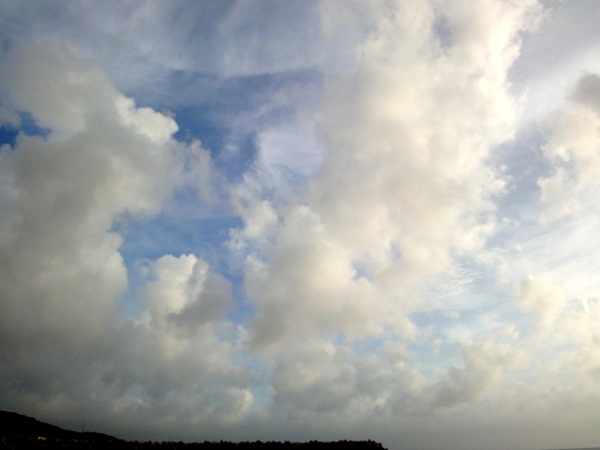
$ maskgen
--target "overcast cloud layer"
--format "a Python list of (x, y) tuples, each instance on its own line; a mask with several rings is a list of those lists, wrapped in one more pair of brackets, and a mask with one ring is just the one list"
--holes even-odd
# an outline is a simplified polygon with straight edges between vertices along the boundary
[(130, 439), (217, 440), (293, 440), (374, 439), (393, 449), (490, 449), (600, 446), (600, 207), (600, 88), (599, 5), (593, 1), (413, 0), (183, 1), (112, 2), (0, 1), (0, 407), (75, 429), (85, 427)]

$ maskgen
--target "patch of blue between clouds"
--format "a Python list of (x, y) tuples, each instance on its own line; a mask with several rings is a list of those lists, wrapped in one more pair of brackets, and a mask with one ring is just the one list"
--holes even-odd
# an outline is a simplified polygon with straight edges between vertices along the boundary
[(449, 364), (460, 365), (460, 353), (457, 340), (448, 339), (448, 336), (442, 331), (447, 327), (455, 327), (468, 320), (469, 313), (461, 313), (460, 316), (436, 312), (430, 312), (411, 315), (411, 320), (419, 329), (424, 331), (426, 338), (419, 338), (406, 344), (412, 354), (418, 355), (419, 365), (420, 370), (423, 375), (429, 378), (437, 378), (445, 371)]
[(549, 175), (552, 169), (551, 165), (542, 155), (540, 149), (543, 145), (544, 139), (542, 133), (538, 128), (533, 126), (519, 131), (515, 139), (500, 146), (496, 152), (497, 160), (493, 162), (496, 167), (505, 167), (504, 172), (510, 174), (505, 194), (498, 198), (496, 204), (498, 211), (499, 217), (514, 219), (521, 221), (537, 221), (540, 212), (539, 205), (540, 188), (537, 183), (539, 179)]
[(177, 124), (179, 125), (179, 131), (174, 136), (179, 141), (190, 142), (195, 139), (199, 139), (203, 148), (209, 151), (214, 169), (231, 184), (240, 181), (244, 173), (250, 169), (256, 158), (258, 151), (256, 143), (256, 134), (250, 131), (232, 136), (232, 130), (220, 124), (218, 120), (208, 114), (206, 107), (202, 106), (194, 106), (175, 111)]
[[(185, 209), (176, 208), (180, 212), (176, 212), (167, 208), (153, 218), (142, 220), (129, 220), (125, 218), (115, 224), (115, 230), (124, 238), (120, 251), (128, 271), (129, 283), (129, 290), (121, 300), (121, 304), (129, 315), (136, 316), (140, 311), (135, 299), (136, 292), (147, 280), (140, 268), (149, 261), (153, 261), (165, 255), (178, 256), (192, 254), (210, 264), (211, 271), (221, 274), (232, 283), (235, 298), (240, 296), (242, 281), (240, 275), (230, 271), (227, 255), (223, 250), (226, 242), (229, 238), (229, 229), (241, 227), (241, 220), (236, 216), (224, 213), (204, 215), (201, 211), (194, 211), (195, 208), (201, 210), (201, 206), (190, 202)], [(190, 214), (181, 214), (186, 210)]]
[[(295, 110), (284, 103), (272, 102), (273, 97), (284, 91), (291, 85), (310, 87), (306, 92), (321, 91), (322, 75), (313, 69), (295, 72), (239, 77), (222, 80), (215, 77), (194, 73), (175, 72), (170, 75), (168, 92), (178, 93), (179, 97), (163, 103), (173, 113), (179, 129), (174, 138), (188, 143), (198, 138), (211, 157), (213, 169), (227, 185), (234, 185), (241, 181), (244, 173), (252, 170), (259, 152), (256, 136), (262, 128), (284, 122), (295, 114)], [(245, 298), (243, 291), (243, 276), (239, 270), (232, 269), (225, 246), (231, 230), (243, 226), (241, 219), (230, 212), (226, 206), (211, 208), (202, 204), (193, 188), (186, 188), (177, 192), (174, 197), (156, 217), (143, 220), (132, 220), (126, 217), (116, 223), (114, 230), (125, 239), (120, 249), (129, 275), (129, 289), (121, 300), (121, 305), (131, 317), (139, 316), (141, 306), (135, 300), (136, 293), (146, 281), (139, 267), (141, 262), (155, 260), (166, 254), (174, 255), (193, 254), (209, 263), (211, 270), (224, 276), (232, 285), (236, 306), (227, 313), (227, 318), (236, 322), (242, 322), (253, 316), (254, 308)], [(291, 174), (289, 180), (300, 185), (306, 181), (301, 177)], [(141, 94), (150, 108), (158, 100)], [(311, 96), (307, 95), (303, 101), (311, 102)]]
[[(240, 218), (232, 214), (227, 205), (212, 207), (203, 204), (194, 187), (188, 186), (178, 190), (157, 216), (143, 220), (132, 220), (126, 217), (115, 224), (115, 229), (124, 239), (120, 251), (126, 266), (129, 278), (129, 289), (120, 301), (128, 316), (136, 317), (143, 307), (136, 302), (136, 294), (147, 280), (140, 269), (144, 262), (153, 261), (168, 254), (178, 257), (185, 254), (193, 254), (209, 263), (211, 271), (221, 274), (232, 283), (234, 298), (241, 298), (242, 284), (241, 275), (230, 269), (227, 252), (224, 245), (229, 238), (229, 230), (243, 226)], [(173, 72), (166, 82), (166, 86), (137, 93), (134, 97), (142, 98), (136, 103), (156, 109), (158, 105), (168, 108), (173, 114), (179, 128), (174, 137), (179, 141), (188, 143), (199, 139), (203, 148), (209, 151), (212, 163), (212, 170), (228, 185), (236, 184), (253, 163), (257, 153), (254, 134), (250, 132), (235, 134), (232, 128), (239, 110), (243, 110), (244, 97), (240, 92), (225, 94), (221, 86), (222, 82), (215, 77), (195, 73)], [(171, 98), (156, 98), (155, 93), (174, 93)], [(214, 186), (218, 190), (227, 188), (222, 186)], [(228, 192), (223, 192), (225, 199)]]
[(19, 132), (18, 130), (11, 127), (0, 126), (0, 145), (8, 145), (14, 148), (16, 142), (16, 138)]
[[(122, 297), (120, 303), (129, 317), (136, 318), (144, 308), (136, 300), (137, 291), (148, 281), (141, 269), (145, 262), (153, 261), (164, 255), (172, 255), (176, 257), (187, 254), (192, 254), (208, 263), (210, 270), (223, 276), (231, 283), (236, 306), (227, 313), (229, 319), (239, 322), (251, 311), (251, 307), (243, 299), (243, 281), (241, 273), (232, 269), (225, 245), (230, 236), (230, 230), (243, 226), (241, 219), (230, 211), (227, 205), (208, 206), (201, 201), (195, 188), (188, 186), (176, 191), (174, 197), (165, 204), (162, 211), (155, 217), (139, 220), (124, 216), (114, 224), (114, 231), (122, 236), (123, 243), (119, 250), (127, 267), (129, 283), (127, 293)], [(207, 113), (206, 107), (197, 106), (175, 111), (177, 123), (180, 129), (174, 138), (188, 143), (197, 138), (202, 142), (202, 146), (210, 152), (214, 170), (230, 185), (240, 181), (244, 172), (253, 164), (257, 151), (253, 135), (237, 136), (238, 140), (232, 143), (231, 130), (225, 126), (220, 126), (216, 120)], [(234, 151), (223, 150), (227, 145), (235, 147)]]
[(21, 132), (29, 136), (36, 136), (45, 138), (49, 135), (50, 130), (38, 126), (32, 116), (28, 113), (19, 113), (20, 125), (17, 127), (7, 124), (0, 124), (0, 145), (8, 145), (14, 148), (16, 144), (17, 138)]

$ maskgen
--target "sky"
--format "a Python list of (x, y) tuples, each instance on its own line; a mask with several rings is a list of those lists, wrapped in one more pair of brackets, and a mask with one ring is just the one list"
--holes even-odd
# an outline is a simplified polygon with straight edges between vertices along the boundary
[(558, 448), (600, 446), (600, 206), (600, 3), (590, 0), (539, 2), (532, 0), (241, 0), (24, 1), (0, 0), (0, 407), (77, 431), (82, 427), (127, 439), (203, 441), (374, 439), (390, 450)]

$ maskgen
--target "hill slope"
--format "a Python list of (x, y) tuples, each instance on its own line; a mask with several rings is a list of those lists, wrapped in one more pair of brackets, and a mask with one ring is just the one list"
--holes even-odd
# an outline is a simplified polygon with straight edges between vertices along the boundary
[(100, 433), (92, 432), (77, 432), (63, 429), (59, 427), (42, 422), (30, 417), (22, 415), (17, 413), (5, 411), (0, 411), (0, 436), (7, 437), (14, 437), (18, 436), (27, 437), (41, 437), (53, 439), (71, 439), (101, 441), (112, 440), (117, 441), (118, 439), (114, 437)]

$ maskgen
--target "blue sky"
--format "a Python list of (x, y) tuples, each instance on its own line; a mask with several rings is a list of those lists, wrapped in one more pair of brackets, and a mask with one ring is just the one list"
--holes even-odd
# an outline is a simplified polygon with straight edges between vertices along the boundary
[(597, 26), (600, 8), (595, 1), (540, 2), (417, 0), (179, 1), (84, 2), (0, 2), (0, 407), (78, 430), (81, 425), (129, 439), (220, 440), (292, 440), (375, 439), (392, 449), (572, 448), (598, 445), (600, 344), (599, 211), (600, 137), (600, 62)]

